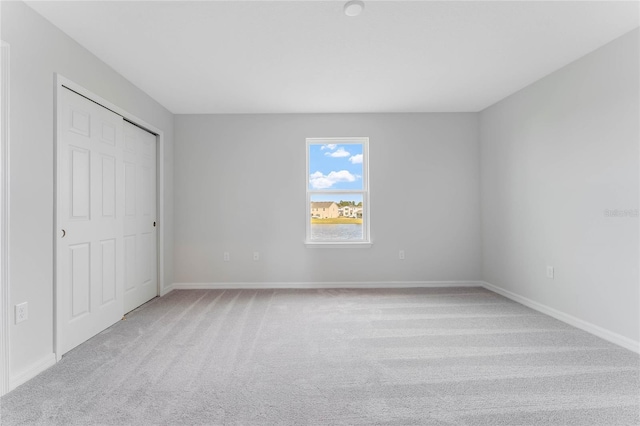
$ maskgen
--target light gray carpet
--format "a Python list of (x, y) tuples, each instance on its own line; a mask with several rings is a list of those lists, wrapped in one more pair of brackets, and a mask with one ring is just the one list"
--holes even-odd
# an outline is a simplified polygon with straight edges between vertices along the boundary
[(639, 356), (481, 288), (432, 289), (360, 290), (221, 290), (177, 291), (148, 303), (117, 324), (64, 356), (61, 362), (1, 399), (1, 424), (216, 425), (364, 425), (640, 425), (640, 396)]

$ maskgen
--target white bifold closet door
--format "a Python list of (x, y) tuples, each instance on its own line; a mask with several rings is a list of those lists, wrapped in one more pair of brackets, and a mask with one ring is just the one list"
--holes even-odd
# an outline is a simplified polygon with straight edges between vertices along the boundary
[(123, 314), (124, 246), (123, 219), (124, 215), (123, 148), (123, 121), (122, 117), (64, 88), (61, 94), (61, 126), (58, 144), (58, 194), (57, 203), (59, 235), (56, 253), (57, 276), (58, 320), (58, 348), (61, 355), (120, 320)]
[(156, 136), (127, 122), (119, 115), (63, 87), (61, 94), (58, 147), (57, 218), (60, 233), (57, 239), (56, 257), (57, 277), (57, 336), (58, 357), (102, 331), (121, 319), (123, 315), (157, 295), (156, 183)]
[(125, 201), (124, 224), (124, 256), (125, 262), (124, 269), (125, 273), (124, 288), (124, 312), (128, 312), (153, 298), (157, 295), (157, 254), (156, 215), (156, 136), (132, 124), (124, 122), (124, 185)]

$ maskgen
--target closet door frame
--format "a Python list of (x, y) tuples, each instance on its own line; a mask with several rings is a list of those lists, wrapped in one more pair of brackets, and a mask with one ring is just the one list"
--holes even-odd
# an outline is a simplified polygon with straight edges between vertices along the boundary
[(10, 335), (11, 311), (9, 297), (9, 276), (8, 272), (9, 262), (8, 244), (9, 236), (9, 134), (10, 79), (9, 73), (10, 45), (4, 41), (0, 39), (0, 397), (10, 391)]
[(53, 331), (54, 340), (53, 344), (56, 356), (56, 361), (60, 360), (62, 356), (61, 350), (60, 329), (62, 311), (61, 307), (62, 300), (61, 287), (58, 283), (60, 278), (58, 268), (58, 243), (62, 235), (60, 222), (59, 187), (61, 172), (58, 167), (58, 159), (63, 153), (58, 142), (63, 136), (61, 91), (68, 89), (92, 101), (121, 116), (127, 121), (156, 135), (156, 180), (157, 242), (157, 295), (162, 295), (162, 291), (165, 287), (164, 278), (164, 257), (162, 256), (165, 236), (164, 217), (163, 207), (165, 202), (164, 197), (164, 168), (165, 148), (163, 131), (90, 91), (61, 75), (56, 73), (54, 77), (54, 182), (54, 219), (53, 246), (54, 250), (53, 269), (54, 282)]

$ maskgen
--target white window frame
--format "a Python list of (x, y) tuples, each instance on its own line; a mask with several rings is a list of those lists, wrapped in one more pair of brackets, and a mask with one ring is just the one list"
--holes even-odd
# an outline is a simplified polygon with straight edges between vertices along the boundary
[[(371, 209), (370, 196), (369, 171), (369, 137), (350, 137), (338, 138), (334, 137), (322, 138), (314, 137), (312, 138), (306, 138), (306, 176), (305, 180), (306, 196), (305, 220), (306, 222), (306, 234), (305, 245), (309, 248), (370, 248), (372, 245), (370, 229), (370, 213)], [(337, 194), (355, 194), (362, 195), (363, 211), (363, 239), (355, 240), (311, 240), (311, 196), (319, 194)], [(324, 145), (326, 144), (333, 144), (342, 145), (357, 144), (362, 145), (363, 154), (362, 173), (362, 189), (355, 190), (335, 189), (324, 189), (320, 190), (310, 189), (309, 181), (310, 175), (309, 154), (311, 145)]]

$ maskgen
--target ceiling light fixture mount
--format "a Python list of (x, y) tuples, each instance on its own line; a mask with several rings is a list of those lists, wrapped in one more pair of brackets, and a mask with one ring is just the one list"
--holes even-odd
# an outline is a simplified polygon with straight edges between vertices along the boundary
[(349, 0), (344, 6), (344, 11), (345, 15), (352, 17), (360, 15), (364, 9), (364, 2), (360, 0)]

